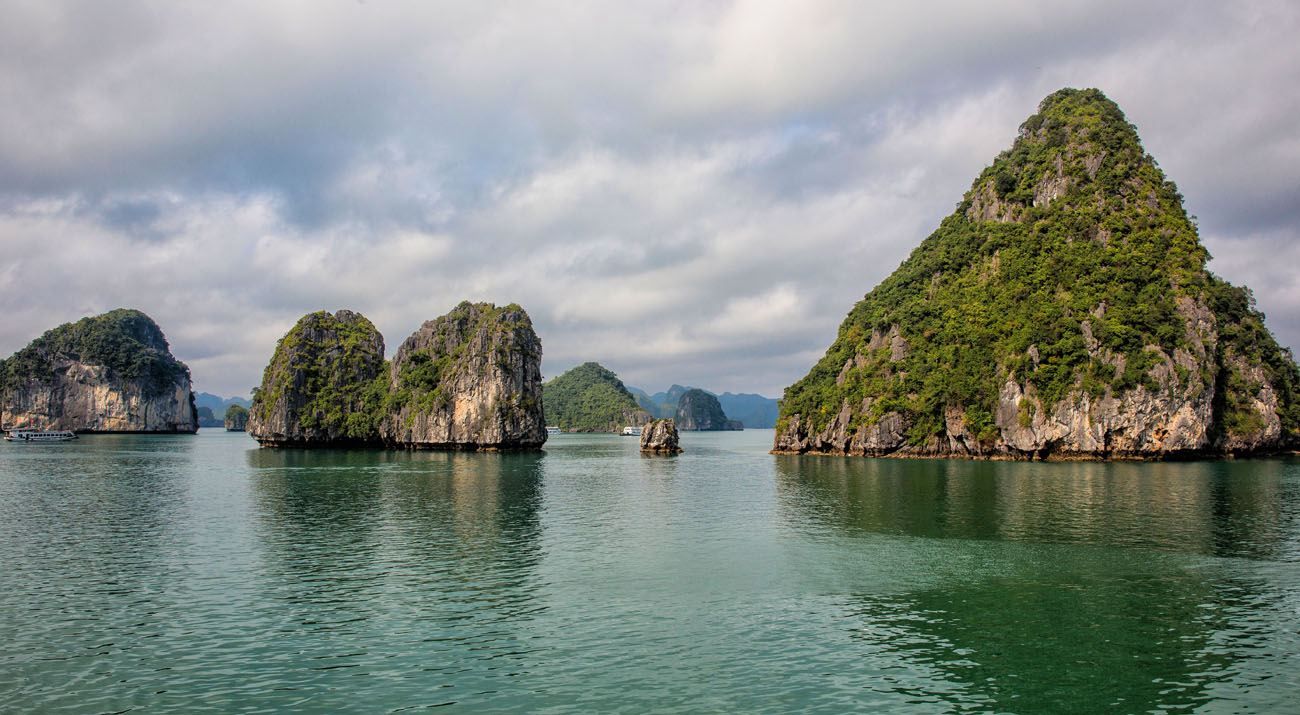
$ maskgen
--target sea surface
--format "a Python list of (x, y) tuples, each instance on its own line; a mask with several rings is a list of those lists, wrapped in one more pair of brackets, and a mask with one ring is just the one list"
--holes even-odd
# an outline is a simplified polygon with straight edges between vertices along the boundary
[(1138, 464), (1036, 464), (771, 456), (771, 430), (683, 434), (684, 455), (652, 458), (639, 456), (635, 439), (601, 435), (554, 435), (543, 454), (490, 454), (261, 450), (244, 434), (205, 430), (196, 436), (89, 436), (65, 445), (0, 445), (0, 713), (406, 712), (436, 707), (465, 712), (1004, 712), (1009, 713), (1300, 712), (1300, 460)]

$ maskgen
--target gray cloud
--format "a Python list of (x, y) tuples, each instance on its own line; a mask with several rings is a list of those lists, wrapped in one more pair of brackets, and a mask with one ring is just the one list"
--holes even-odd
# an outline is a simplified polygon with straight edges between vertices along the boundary
[(935, 3), (883, 9), (853, 2), (549, 4), (339, 2), (112, 4), (6, 2), (0, 40), (0, 294), (9, 318), (0, 329), (0, 352), (13, 351), (51, 325), (123, 304), (157, 317), (202, 390), (244, 394), (257, 380), (276, 339), (305, 311), (352, 307), (375, 319), (392, 347), (419, 324), (465, 298), (524, 304), (544, 338), (547, 375), (594, 358), (650, 390), (678, 382), (777, 395), (821, 354), (852, 304), (893, 269), (954, 205), (975, 174), (1004, 147), (1041, 97), (1062, 86), (1099, 86), (1120, 103), (1199, 218), (1216, 273), (1251, 286), (1283, 342), (1300, 345), (1300, 287), (1291, 257), (1300, 220), (1300, 96), (1290, 90), (1300, 73), (1299, 14), (1289, 3)]

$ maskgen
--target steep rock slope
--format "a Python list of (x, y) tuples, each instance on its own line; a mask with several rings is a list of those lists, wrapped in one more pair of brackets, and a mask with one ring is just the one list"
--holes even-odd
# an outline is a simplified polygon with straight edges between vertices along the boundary
[(692, 388), (682, 393), (677, 406), (675, 423), (682, 430), (693, 431), (743, 430), (742, 424), (727, 418), (716, 396), (704, 390)]
[(165, 336), (152, 318), (137, 310), (119, 309), (53, 328), (0, 364), (0, 421), (5, 426), (72, 430), (84, 432), (195, 432), (198, 426), (188, 366), (172, 357)]
[(549, 423), (567, 431), (588, 432), (617, 432), (628, 426), (642, 426), (651, 420), (652, 416), (638, 405), (638, 401), (613, 372), (594, 362), (589, 362), (574, 368), (543, 384), (543, 401), (546, 418)]
[(1142, 148), (1135, 129), (1101, 91), (1065, 89), (1050, 95), (1021, 127), (1019, 137), (976, 180), (955, 211), (896, 270), (852, 309), (823, 360), (784, 393), (773, 451), (869, 455), (959, 455), (1013, 458), (1146, 458), (1193, 454), (1275, 451), (1294, 444), (1300, 424), (1300, 376), (1291, 357), (1269, 333), (1248, 291), (1230, 285), (1206, 271), (1207, 254), (1174, 186)]
[(446, 449), (536, 449), (546, 441), (540, 370), (542, 347), (526, 312), (516, 304), (499, 307), (486, 303), (463, 302), (448, 314), (423, 324), (398, 350), (391, 365), (388, 407), (380, 428), (385, 443), (413, 448)]

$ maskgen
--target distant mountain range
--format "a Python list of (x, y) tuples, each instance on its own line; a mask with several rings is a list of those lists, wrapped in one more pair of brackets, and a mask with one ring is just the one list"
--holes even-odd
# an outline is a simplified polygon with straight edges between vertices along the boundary
[(206, 392), (194, 393), (195, 405), (198, 413), (199, 427), (224, 427), (223, 419), (227, 409), (232, 405), (238, 405), (247, 409), (251, 404), (249, 400), (239, 397), (226, 398)]
[[(751, 393), (742, 393), (738, 394), (727, 392), (719, 394), (704, 390), (716, 396), (728, 419), (740, 421), (747, 428), (759, 429), (774, 428), (778, 413), (778, 400)], [(657, 418), (667, 418), (674, 417), (681, 396), (694, 387), (673, 384), (667, 391), (651, 394), (639, 388), (627, 386), (627, 390), (635, 397), (639, 405)]]

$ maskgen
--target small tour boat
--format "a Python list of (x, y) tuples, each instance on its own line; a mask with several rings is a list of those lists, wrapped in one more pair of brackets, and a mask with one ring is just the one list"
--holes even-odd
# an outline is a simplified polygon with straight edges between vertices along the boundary
[(639, 437), (641, 434), (641, 428), (633, 426), (625, 426), (622, 431), (621, 436), (635, 436)]
[(557, 426), (546, 426), (546, 430), (547, 434), (558, 434), (562, 432), (561, 428)]
[(27, 443), (36, 442), (62, 442), (77, 439), (76, 433), (68, 430), (46, 430), (17, 429), (7, 431), (4, 438), (6, 441)]

